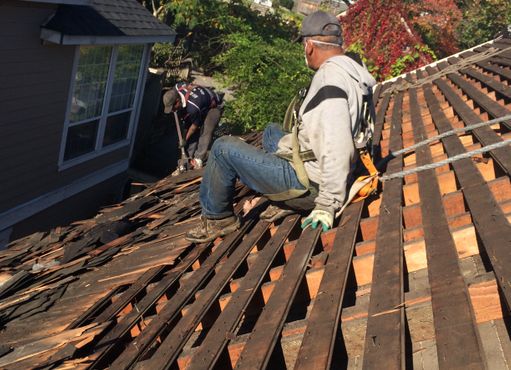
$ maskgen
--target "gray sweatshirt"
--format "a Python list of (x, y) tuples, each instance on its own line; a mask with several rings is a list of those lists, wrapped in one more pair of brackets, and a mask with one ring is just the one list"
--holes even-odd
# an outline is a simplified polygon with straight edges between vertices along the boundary
[[(349, 57), (344, 55), (332, 57), (325, 61), (316, 72), (299, 112), (299, 142), (301, 151), (310, 150), (314, 152), (316, 160), (305, 162), (305, 168), (310, 180), (319, 184), (319, 193), (315, 200), (316, 208), (334, 212), (340, 209), (345, 200), (347, 183), (350, 171), (357, 155), (352, 138), (359, 132), (363, 96), (377, 83), (366, 69)], [(288, 134), (279, 141), (278, 153), (292, 153), (292, 135)]]

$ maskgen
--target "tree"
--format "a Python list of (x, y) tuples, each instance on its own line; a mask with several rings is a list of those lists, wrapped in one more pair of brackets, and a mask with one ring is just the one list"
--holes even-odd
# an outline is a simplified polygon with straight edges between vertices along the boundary
[(454, 0), (422, 0), (410, 5), (411, 22), (426, 44), (433, 50), (437, 56), (442, 57), (458, 52), (459, 48), (457, 38), (457, 29), (462, 18), (462, 13)]
[[(262, 14), (250, 8), (250, 4), (239, 0), (224, 1), (218, 0), (175, 0), (162, 2), (165, 7), (164, 18), (177, 31), (180, 42), (194, 59), (194, 64), (208, 73), (215, 73), (233, 92), (235, 99), (226, 105), (223, 121), (239, 132), (263, 128), (267, 123), (282, 121), (287, 105), (299, 88), (307, 85), (310, 80), (310, 74), (303, 60), (303, 48), (301, 44), (291, 42), (298, 34), (298, 18), (289, 12), (274, 11)], [(153, 63), (161, 63), (170, 52), (167, 46), (163, 47), (157, 45), (155, 49), (161, 52), (153, 57)], [(153, 3), (157, 8), (159, 3)]]
[(232, 0), (228, 2), (217, 0), (174, 0), (166, 3), (167, 23), (172, 25), (178, 31), (178, 37), (186, 39), (185, 45), (197, 64), (207, 72), (211, 72), (217, 67), (213, 61), (214, 57), (227, 50), (228, 46), (227, 39), (228, 35), (241, 32), (258, 34), (265, 40), (276, 38), (291, 38), (298, 33), (296, 23), (293, 19), (286, 19), (279, 12), (262, 14), (253, 10), (241, 0)]
[(433, 52), (423, 41), (410, 22), (408, 5), (401, 0), (359, 0), (348, 9), (347, 13), (341, 20), (347, 49), (361, 54), (369, 69), (375, 77), (381, 80), (415, 69), (434, 60), (435, 56)]
[(508, 0), (472, 0), (464, 10), (464, 15), (458, 29), (460, 42), (462, 47), (467, 48), (471, 47), (492, 39), (500, 32), (504, 31), (511, 22), (511, 2)]
[(294, 0), (280, 0), (280, 5), (290, 10), (293, 8), (294, 4)]
[(300, 88), (309, 85), (311, 72), (306, 66), (303, 59), (303, 46), (283, 38), (276, 38), (272, 40), (265, 40), (259, 35), (252, 33), (238, 33), (228, 36), (227, 40), (230, 46), (226, 52), (221, 54), (215, 59), (222, 68), (220, 75), (226, 84), (235, 88), (234, 95), (235, 99), (227, 105), (225, 115), (229, 124), (241, 131), (264, 128), (269, 122), (282, 122), (288, 103)]

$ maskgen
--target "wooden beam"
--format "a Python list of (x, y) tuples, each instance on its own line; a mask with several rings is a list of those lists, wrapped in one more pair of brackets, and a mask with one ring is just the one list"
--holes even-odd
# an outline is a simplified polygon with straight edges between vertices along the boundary
[(316, 299), (310, 314), (305, 334), (297, 358), (295, 369), (302, 369), (307, 370), (312, 368), (321, 369), (330, 369), (335, 342), (337, 336), (342, 304), (358, 229), (359, 222), (364, 202), (358, 202), (349, 206), (345, 211), (336, 232), (336, 236), (319, 289), (321, 293)]
[[(458, 264), (458, 256), (454, 240), (451, 234), (441, 199), (441, 192), (434, 170), (427, 170), (418, 174), (420, 196), (428, 269), (434, 320), (439, 367), (441, 369), (484, 369), (484, 366), (468, 292)], [(418, 104), (416, 89), (409, 89), (411, 114), (414, 119), (413, 125), (415, 142), (423, 140), (425, 134)], [(418, 166), (432, 163), (432, 153), (427, 146), (416, 149)], [(421, 79), (423, 76), (418, 72)]]
[[(482, 121), (480, 117), (463, 101), (445, 81), (441, 79), (438, 79), (433, 82), (441, 91), (458, 115), (466, 125), (476, 124)], [(500, 148), (489, 152), (489, 153), (502, 169), (504, 171), (509, 175), (511, 170), (511, 152), (506, 148)], [(483, 145), (488, 145), (500, 142), (503, 140), (490, 128), (486, 126), (475, 129), (472, 132)], [(434, 73), (434, 70), (430, 66), (425, 69), (430, 73)], [(433, 112), (430, 107), (430, 111), (437, 114), (440, 112)]]
[(257, 259), (241, 281), (240, 288), (236, 290), (218, 318), (208, 332), (199, 350), (196, 354), (193, 361), (189, 365), (189, 369), (198, 368), (208, 368), (214, 365), (222, 353), (230, 339), (234, 334), (236, 328), (246, 311), (246, 310), (261, 284), (270, 267), (277, 255), (281, 250), (286, 239), (295, 227), (299, 219), (298, 215), (293, 215), (286, 218), (277, 230), (274, 236), (257, 255)]
[(313, 230), (307, 227), (302, 234), (292, 255), (286, 266), (282, 277), (278, 282), (269, 300), (257, 321), (236, 365), (236, 369), (264, 369), (268, 364), (272, 355), (280, 335), (286, 319), (306, 271), (308, 264), (321, 233), (320, 229)]
[[(204, 262), (201, 269), (195, 271), (191, 277), (187, 279), (182, 283), (177, 291), (158, 314), (140, 334), (136, 339), (129, 344), (118, 358), (111, 364), (111, 368), (124, 368), (133, 363), (153, 342), (156, 338), (168, 329), (174, 318), (178, 315), (180, 311), (199, 289), (203, 282), (214, 272), (214, 268), (223, 257), (238, 245), (247, 230), (253, 226), (255, 221), (253, 218), (247, 220), (243, 226), (237, 231), (225, 237), (221, 244), (217, 246)], [(128, 314), (108, 335), (104, 337), (97, 347), (99, 350), (103, 346), (108, 346), (109, 351), (103, 351), (101, 357), (96, 360), (95, 365), (99, 367), (106, 362), (110, 361), (109, 353), (117, 347), (113, 344), (119, 345), (119, 338), (122, 338), (127, 328), (131, 328), (137, 321), (130, 317), (129, 321), (127, 320)], [(146, 311), (156, 303), (159, 298), (166, 293), (154, 288), (148, 296), (153, 296), (150, 302), (153, 305), (148, 305)], [(135, 317), (140, 318), (142, 312), (138, 313), (137, 310), (133, 310)], [(128, 321), (130, 324), (126, 326), (121, 324)], [(156, 291), (158, 294), (150, 294)]]
[[(369, 312), (363, 361), (363, 369), (383, 368), (394, 369), (404, 368), (404, 310), (401, 305), (404, 296), (403, 287), (402, 215), (402, 179), (393, 179), (384, 184), (381, 208), (386, 216), (379, 218), (378, 234), (376, 240), (376, 247)], [(401, 123), (403, 95), (399, 93), (394, 99), (392, 115), (390, 141), (389, 148), (394, 151), (401, 149), (402, 145), (401, 135)], [(402, 157), (400, 156), (389, 162), (387, 169), (388, 174), (402, 170)], [(387, 311), (391, 313), (381, 315)]]
[[(488, 185), (474, 164), (470, 159), (464, 159), (452, 164), (458, 181), (462, 187), (465, 200), (472, 217), (477, 233), (494, 269), (500, 287), (503, 291), (508, 311), (511, 306), (511, 270), (507, 267), (511, 266), (511, 255), (509, 251), (511, 247), (511, 226), (493, 194), (490, 190)], [(440, 132), (446, 132), (452, 128), (446, 116), (438, 110), (439, 103), (430, 86), (426, 85), (424, 89), (425, 96), (435, 124)], [(463, 153), (465, 149), (457, 136), (449, 136), (442, 140), (448, 154), (452, 156)], [(508, 148), (506, 154), (510, 153)]]

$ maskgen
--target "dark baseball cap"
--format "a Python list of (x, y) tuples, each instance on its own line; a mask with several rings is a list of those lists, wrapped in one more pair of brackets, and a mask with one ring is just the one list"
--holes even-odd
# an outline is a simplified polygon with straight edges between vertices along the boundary
[(340, 24), (338, 20), (334, 15), (321, 11), (317, 11), (304, 18), (299, 39), (300, 41), (303, 37), (320, 36), (334, 36), (338, 37), (340, 42), (342, 42), (342, 33)]
[(175, 88), (168, 90), (163, 96), (164, 109), (164, 113), (168, 114), (169, 112), (170, 114), (173, 109), (173, 107), (175, 103), (178, 98), (178, 93)]

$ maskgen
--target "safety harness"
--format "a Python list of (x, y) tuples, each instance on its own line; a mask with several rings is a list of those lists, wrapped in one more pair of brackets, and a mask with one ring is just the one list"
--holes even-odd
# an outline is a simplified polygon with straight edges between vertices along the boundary
[[(299, 110), (307, 94), (307, 89), (303, 88), (299, 92), (292, 100), (287, 108), (283, 124), (283, 131), (292, 133), (292, 153), (277, 153), (278, 156), (291, 162), (296, 173), (298, 179), (305, 189), (290, 189), (284, 192), (276, 194), (265, 194), (270, 200), (277, 201), (283, 201), (299, 197), (309, 192), (315, 197), (318, 193), (318, 189), (310, 183), (308, 176), (305, 169), (304, 162), (317, 160), (312, 150), (300, 151), (298, 136), (298, 130), (300, 122), (299, 117)], [(358, 189), (354, 195), (351, 190), (345, 205), (350, 202), (357, 202), (367, 197), (376, 191), (378, 183), (378, 172), (372, 160), (372, 137), (374, 130), (374, 108), (372, 98), (372, 91), (368, 94), (363, 96), (363, 105), (359, 132), (354, 138), (355, 147), (358, 151), (362, 163), (368, 172), (368, 175), (361, 176), (355, 181), (350, 190)]]
[[(191, 93), (195, 88), (200, 86), (192, 84), (178, 83), (175, 87), (180, 96), (182, 96), (186, 104), (183, 104), (184, 107), (189, 101), (189, 98)], [(219, 105), (221, 100), (218, 94), (214, 92), (207, 88), (202, 87), (210, 97), (210, 104), (209, 109), (215, 108)]]

